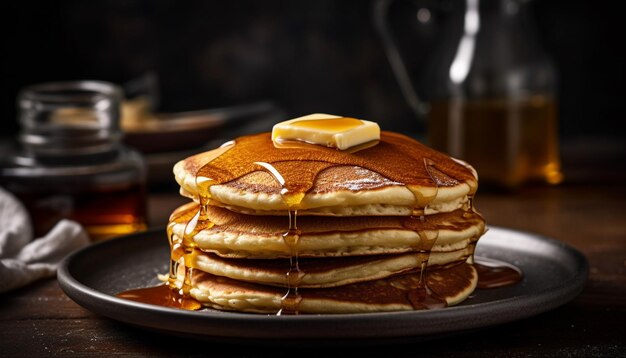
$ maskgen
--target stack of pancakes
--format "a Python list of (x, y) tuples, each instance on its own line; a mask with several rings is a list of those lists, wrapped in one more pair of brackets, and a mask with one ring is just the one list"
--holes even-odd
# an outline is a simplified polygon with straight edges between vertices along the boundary
[(241, 137), (218, 148), (180, 161), (174, 167), (175, 178), (181, 187), (181, 194), (194, 200), (173, 212), (168, 229), (172, 251), (171, 285), (181, 288), (205, 306), (223, 310), (266, 313), (343, 313), (422, 309), (456, 304), (468, 297), (476, 286), (477, 274), (471, 263), (474, 246), (486, 227), (484, 221), (472, 208), (472, 198), (477, 188), (477, 175), (470, 166), (433, 150), (410, 138), (392, 132), (383, 132), (378, 142), (355, 151), (343, 151), (311, 144), (278, 147), (273, 144), (270, 133)]

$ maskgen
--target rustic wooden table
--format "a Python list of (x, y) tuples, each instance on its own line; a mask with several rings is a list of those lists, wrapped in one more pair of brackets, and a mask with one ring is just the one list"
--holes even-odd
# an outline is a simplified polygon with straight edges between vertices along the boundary
[[(583, 252), (590, 264), (589, 279), (583, 292), (571, 302), (550, 312), (519, 321), (470, 333), (425, 342), (366, 347), (361, 344), (339, 347), (308, 347), (304, 350), (281, 347), (281, 341), (270, 342), (265, 346), (208, 342), (164, 335), (129, 326), (94, 314), (71, 301), (61, 290), (53, 278), (0, 296), (0, 356), (67, 356), (99, 354), (103, 355), (162, 356), (282, 356), (343, 355), (361, 352), (368, 355), (469, 357), (474, 356), (500, 356), (515, 357), (528, 356), (555, 357), (626, 356), (626, 240), (626, 171), (624, 151), (611, 153), (609, 161), (601, 150), (598, 156), (571, 156), (565, 162), (567, 181), (558, 187), (528, 187), (512, 193), (480, 191), (475, 204), (491, 224), (532, 232), (561, 240)], [(151, 221), (154, 226), (163, 226), (170, 211), (185, 200), (172, 193), (157, 193), (150, 196)]]

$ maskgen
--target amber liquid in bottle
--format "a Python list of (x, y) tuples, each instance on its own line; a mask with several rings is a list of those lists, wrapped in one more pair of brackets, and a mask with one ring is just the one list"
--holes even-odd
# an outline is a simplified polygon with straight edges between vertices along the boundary
[(471, 163), (480, 174), (481, 183), (493, 184), (505, 187), (514, 187), (526, 182), (536, 181), (551, 184), (557, 184), (562, 181), (559, 158), (556, 107), (554, 99), (544, 96), (534, 96), (520, 100), (466, 100), (436, 101), (432, 103), (429, 118), (428, 138), (431, 146)]
[(146, 197), (145, 188), (138, 183), (120, 186), (87, 188), (77, 191), (50, 190), (27, 193), (15, 193), (24, 204), (33, 220), (35, 237), (39, 237), (44, 235), (60, 220), (64, 218), (74, 220), (82, 224), (88, 233), (92, 241), (98, 241), (143, 230), (146, 228), (146, 212), (145, 207)]
[(122, 91), (114, 84), (97, 81), (71, 81), (36, 84), (22, 89), (18, 97), (19, 117), (21, 131), (16, 140), (0, 158), (0, 184), (22, 200), (30, 214), (36, 237), (44, 236), (61, 218), (75, 220), (85, 228), (93, 242), (145, 229), (146, 216), (145, 167), (141, 155), (121, 143), (122, 134), (119, 125), (119, 107), (123, 97)]

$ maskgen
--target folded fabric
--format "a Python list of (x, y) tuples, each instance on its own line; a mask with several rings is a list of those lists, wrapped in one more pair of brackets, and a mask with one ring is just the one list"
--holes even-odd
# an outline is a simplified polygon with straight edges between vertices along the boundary
[(10, 193), (0, 187), (0, 292), (5, 292), (28, 284), (42, 278), (55, 276), (58, 264), (65, 255), (89, 243), (89, 239), (87, 234), (80, 224), (70, 220), (62, 220), (49, 232), (44, 237), (33, 240), (33, 229), (28, 213), (22, 204)]

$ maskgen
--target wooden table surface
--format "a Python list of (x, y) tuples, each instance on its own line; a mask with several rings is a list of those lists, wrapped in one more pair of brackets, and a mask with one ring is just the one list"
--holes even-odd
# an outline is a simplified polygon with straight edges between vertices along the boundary
[[(126, 355), (137, 356), (283, 356), (294, 357), (320, 355), (329, 356), (362, 353), (366, 355), (471, 357), (475, 356), (600, 357), (626, 356), (626, 181), (624, 156), (610, 152), (617, 162), (593, 156), (573, 157), (565, 161), (566, 182), (556, 187), (527, 187), (514, 192), (499, 192), (479, 191), (475, 205), (485, 216), (489, 224), (533, 232), (560, 240), (580, 250), (588, 259), (590, 266), (589, 278), (583, 292), (571, 302), (550, 312), (526, 319), (478, 331), (426, 342), (365, 347), (361, 344), (339, 347), (314, 346), (303, 349), (281, 347), (281, 341), (268, 342), (265, 346), (214, 343), (164, 335), (129, 326), (94, 314), (71, 301), (61, 290), (54, 279), (46, 280), (18, 290), (0, 295), (0, 356), (69, 356), (98, 354), (110, 356)], [(150, 195), (151, 223), (155, 226), (163, 226), (170, 211), (185, 200), (172, 193), (154, 193)]]

